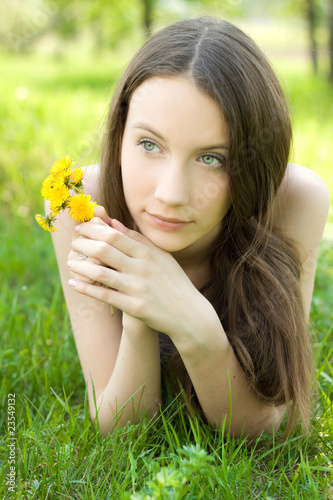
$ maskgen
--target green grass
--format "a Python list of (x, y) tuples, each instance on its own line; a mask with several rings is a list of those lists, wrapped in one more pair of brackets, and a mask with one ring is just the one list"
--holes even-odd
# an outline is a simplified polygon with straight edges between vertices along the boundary
[[(89, 419), (84, 385), (59, 282), (55, 259), (49, 235), (43, 232), (34, 221), (34, 214), (42, 209), (40, 185), (52, 162), (67, 153), (86, 163), (96, 160), (98, 153), (99, 128), (109, 100), (111, 88), (124, 61), (112, 54), (94, 60), (83, 57), (56, 59), (40, 55), (10, 56), (2, 54), (0, 59), (1, 81), (0, 137), (2, 145), (0, 155), (1, 242), (0, 247), (0, 328), (2, 341), (0, 345), (0, 423), (1, 427), (0, 458), (0, 498), (12, 498), (6, 484), (10, 458), (7, 395), (15, 392), (15, 466), (16, 498), (53, 499), (112, 499), (116, 498), (207, 499), (333, 499), (333, 410), (332, 286), (333, 250), (329, 233), (323, 242), (317, 272), (311, 317), (315, 337), (314, 344), (317, 372), (318, 394), (313, 413), (311, 434), (305, 437), (298, 427), (285, 443), (281, 432), (273, 439), (266, 435), (250, 450), (242, 440), (235, 441), (209, 428), (196, 417), (188, 418), (180, 401), (175, 401), (154, 423), (146, 419), (136, 426), (120, 429), (104, 440)], [(332, 90), (324, 79), (314, 79), (305, 68), (301, 71), (279, 60), (278, 69), (289, 89), (295, 117), (295, 160), (317, 171), (332, 189), (333, 127), (331, 117), (333, 113)]]

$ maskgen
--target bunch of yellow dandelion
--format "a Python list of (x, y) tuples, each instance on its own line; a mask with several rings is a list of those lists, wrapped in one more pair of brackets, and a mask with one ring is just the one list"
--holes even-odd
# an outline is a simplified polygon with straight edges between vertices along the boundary
[(80, 168), (71, 168), (74, 163), (69, 155), (55, 162), (50, 170), (48, 177), (43, 181), (41, 191), (44, 200), (49, 201), (51, 211), (45, 217), (39, 214), (35, 216), (36, 220), (41, 227), (48, 231), (52, 232), (57, 230), (53, 224), (57, 216), (61, 210), (69, 209), (70, 215), (78, 222), (82, 222), (89, 221), (94, 215), (94, 209), (97, 205), (89, 195), (84, 194), (83, 187), (83, 170)]

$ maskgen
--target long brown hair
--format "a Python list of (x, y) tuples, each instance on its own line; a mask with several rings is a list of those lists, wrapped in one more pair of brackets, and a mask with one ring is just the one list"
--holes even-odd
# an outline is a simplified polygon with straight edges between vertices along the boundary
[[(224, 221), (224, 226), (209, 257), (211, 266), (211, 278), (203, 292), (216, 310), (236, 355), (257, 394), (271, 405), (289, 404), (289, 429), (299, 414), (308, 428), (310, 409), (310, 384), (312, 365), (311, 344), (303, 309), (300, 287), (301, 266), (292, 243), (273, 230), (269, 214), (272, 201), (285, 174), (291, 147), (292, 134), (288, 107), (280, 85), (265, 55), (247, 35), (230, 23), (210, 18), (201, 18), (179, 22), (167, 27), (151, 37), (131, 61), (117, 87), (111, 103), (102, 155), (101, 193), (104, 205), (109, 214), (131, 228), (133, 221), (125, 202), (122, 185), (120, 162), (121, 141), (132, 94), (139, 85), (152, 76), (181, 75), (190, 78), (198, 88), (218, 102), (230, 129), (230, 153), (228, 165), (233, 203)], [(183, 384), (192, 390), (188, 375), (184, 374)]]

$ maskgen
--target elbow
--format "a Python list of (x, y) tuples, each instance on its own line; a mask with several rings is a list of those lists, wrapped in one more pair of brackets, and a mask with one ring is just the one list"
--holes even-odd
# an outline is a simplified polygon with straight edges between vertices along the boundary
[(146, 411), (140, 408), (134, 409), (130, 403), (125, 405), (117, 410), (112, 410), (111, 406), (107, 404), (103, 404), (103, 394), (96, 400), (91, 402), (89, 406), (90, 416), (92, 422), (96, 430), (105, 438), (111, 433), (119, 429), (123, 429), (129, 425), (135, 425), (139, 423), (142, 418), (146, 417), (153, 420), (159, 414), (160, 404), (160, 399), (156, 400), (156, 404), (154, 404), (148, 409)]
[(100, 433), (104, 439), (108, 434), (112, 433), (119, 426), (120, 416), (119, 414), (112, 415), (109, 413), (107, 417), (104, 413), (101, 408), (96, 408), (95, 406), (92, 408), (90, 408), (90, 418), (96, 431)]
[(90, 419), (96, 431), (100, 433), (105, 439), (108, 434), (113, 432), (119, 423), (121, 419), (121, 412), (117, 413), (113, 413), (109, 407), (109, 411), (106, 411), (105, 405), (102, 404), (102, 398), (92, 401), (89, 405), (89, 409)]
[(251, 418), (248, 422), (244, 421), (244, 429), (243, 436), (247, 436), (250, 443), (258, 438), (264, 434), (274, 435), (279, 429), (284, 416), (286, 410), (285, 406), (275, 407), (268, 406), (270, 407), (266, 407), (261, 418)]
[(109, 433), (114, 429), (117, 419), (117, 415), (113, 415), (109, 410), (108, 417), (105, 413), (105, 408), (103, 404), (103, 399), (102, 394), (97, 398), (91, 398), (89, 401), (89, 409), (90, 419), (94, 426), (95, 430), (100, 432), (100, 433), (105, 439)]
[(228, 414), (223, 415), (218, 424), (216, 420), (212, 421), (207, 419), (208, 422), (212, 427), (222, 429), (223, 433), (236, 439), (247, 439), (249, 444), (264, 434), (275, 434), (278, 430), (281, 424), (285, 411), (285, 407), (280, 407), (265, 407), (260, 410), (256, 409), (254, 413), (247, 412), (245, 417), (243, 412), (237, 415), (235, 414), (231, 416)]

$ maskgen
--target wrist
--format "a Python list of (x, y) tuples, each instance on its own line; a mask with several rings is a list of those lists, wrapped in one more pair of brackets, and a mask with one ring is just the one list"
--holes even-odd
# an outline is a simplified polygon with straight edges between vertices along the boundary
[(225, 331), (215, 310), (208, 300), (202, 297), (204, 301), (199, 308), (192, 308), (195, 312), (182, 330), (177, 332), (177, 339), (173, 339), (175, 345), (183, 360), (191, 360), (191, 363), (196, 363), (203, 357), (205, 352), (223, 352), (228, 353), (231, 347), (227, 337)]
[(134, 342), (140, 341), (141, 345), (145, 338), (146, 339), (151, 341), (152, 338), (157, 337), (156, 331), (149, 327), (144, 322), (125, 313), (123, 313), (122, 323), (123, 329), (123, 335), (125, 335)]

